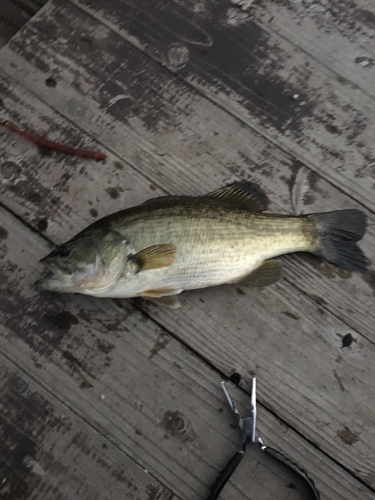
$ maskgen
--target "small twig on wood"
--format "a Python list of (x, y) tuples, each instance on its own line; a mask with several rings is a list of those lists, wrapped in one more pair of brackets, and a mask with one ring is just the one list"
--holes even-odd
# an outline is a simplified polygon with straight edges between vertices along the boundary
[(107, 159), (107, 155), (99, 152), (90, 151), (82, 149), (75, 148), (52, 141), (51, 141), (40, 136), (29, 132), (20, 128), (16, 125), (6, 120), (2, 120), (4, 121), (0, 121), (0, 125), (40, 146), (52, 149), (56, 151), (68, 154), (86, 158), (90, 158), (99, 161), (103, 161)]

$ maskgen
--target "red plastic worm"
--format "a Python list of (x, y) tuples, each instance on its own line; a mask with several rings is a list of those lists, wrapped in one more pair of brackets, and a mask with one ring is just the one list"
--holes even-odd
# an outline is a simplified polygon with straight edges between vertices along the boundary
[(29, 132), (20, 128), (16, 125), (8, 121), (4, 120), (5, 121), (0, 121), (0, 125), (17, 134), (23, 137), (40, 146), (52, 149), (56, 151), (64, 153), (81, 157), (93, 159), (97, 161), (103, 161), (107, 159), (107, 155), (103, 154), (103, 153), (80, 149), (61, 144), (57, 142), (51, 141), (40, 136)]

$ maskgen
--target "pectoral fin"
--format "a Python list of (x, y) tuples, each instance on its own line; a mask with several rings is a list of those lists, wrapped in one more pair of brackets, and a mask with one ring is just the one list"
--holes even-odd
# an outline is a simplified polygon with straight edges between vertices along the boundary
[(155, 269), (166, 267), (170, 266), (173, 262), (176, 254), (176, 249), (174, 245), (170, 244), (160, 244), (156, 245), (153, 245), (142, 250), (136, 254), (129, 257), (138, 267), (138, 272), (146, 270)]
[(258, 268), (248, 275), (244, 277), (239, 281), (235, 282), (239, 285), (242, 286), (256, 287), (257, 286), (267, 286), (273, 284), (279, 280), (281, 276), (282, 266), (281, 261), (277, 259), (271, 259), (263, 262)]

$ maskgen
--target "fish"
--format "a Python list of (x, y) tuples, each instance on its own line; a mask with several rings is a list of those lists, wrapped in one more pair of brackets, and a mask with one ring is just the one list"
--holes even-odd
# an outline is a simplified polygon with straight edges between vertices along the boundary
[(201, 196), (163, 196), (149, 200), (139, 205), (119, 211), (96, 221), (65, 243), (59, 246), (41, 260), (45, 268), (45, 274), (34, 284), (39, 290), (78, 293), (99, 297), (124, 298), (141, 297), (158, 304), (176, 308), (181, 306), (176, 296), (183, 291), (231, 283), (243, 286), (267, 286), (276, 283), (281, 277), (282, 268), (281, 255), (296, 252), (310, 252), (337, 266), (352, 272), (365, 272), (367, 259), (357, 243), (365, 234), (367, 222), (365, 213), (357, 209), (348, 209), (297, 216), (265, 213), (265, 201), (260, 192), (250, 182), (236, 182)]

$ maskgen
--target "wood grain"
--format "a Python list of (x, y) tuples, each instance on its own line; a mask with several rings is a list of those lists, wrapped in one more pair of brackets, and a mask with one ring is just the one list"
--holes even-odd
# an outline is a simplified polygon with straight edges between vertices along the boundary
[(21, 9), (27, 13), (32, 16), (33, 15), (37, 13), (47, 2), (47, 0), (12, 0), (13, 3), (20, 9)]
[(1, 4), (0, 17), (0, 47), (6, 44), (22, 27), (30, 18), (30, 16), (16, 5), (10, 0), (2, 0)]
[[(228, 429), (229, 412), (220, 428), (216, 411), (222, 403), (217, 370), (238, 380), (246, 390), (255, 372), (262, 382), (262, 433), (310, 471), (326, 499), (372, 498), (374, 485), (374, 415), (373, 411), (374, 347), (373, 270), (363, 277), (346, 274), (315, 260), (296, 256), (286, 259), (285, 279), (274, 287), (259, 291), (226, 287), (183, 294), (184, 308), (175, 313), (142, 303), (99, 301), (82, 297), (39, 297), (29, 287), (36, 273), (35, 263), (47, 246), (10, 216), (6, 232), (14, 237), (3, 268), (7, 278), (5, 297), (6, 326), (2, 351), (13, 364), (25, 367), (26, 375), (47, 384), (50, 391), (100, 434), (104, 435), (133, 461), (150, 471), (163, 488), (185, 498), (200, 497), (207, 489), (207, 477), (214, 478), (225, 452), (237, 449)], [(374, 248), (373, 208), (356, 177), (348, 191), (345, 171), (340, 172), (339, 189), (326, 180), (331, 176), (319, 170), (309, 156), (296, 147), (290, 155), (285, 144), (275, 147), (267, 122), (246, 121), (241, 115), (244, 103), (224, 85), (213, 97), (211, 76), (193, 81), (191, 74), (199, 75), (199, 66), (164, 69), (140, 52), (139, 48), (156, 58), (138, 38), (128, 33), (126, 16), (119, 22), (119, 10), (107, 11), (109, 5), (132, 9), (132, 4), (109, 3), (93, 19), (67, 2), (52, 2), (0, 53), (2, 116), (57, 140), (66, 139), (81, 147), (104, 146), (110, 157), (105, 166), (59, 155), (45, 156), (34, 146), (1, 130), (4, 148), (1, 160), (1, 202), (53, 241), (62, 242), (96, 218), (164, 192), (191, 194), (204, 193), (234, 179), (253, 179), (266, 190), (274, 211), (302, 213), (367, 205), (371, 223), (363, 247), (370, 257)], [(225, 493), (228, 498), (251, 494), (251, 485), (266, 498), (273, 498), (283, 484), (248, 477), (246, 466)], [(185, 418), (187, 443), (167, 433), (165, 425), (178, 409)], [(153, 22), (155, 48), (167, 32), (164, 6), (160, 4)], [(192, 27), (196, 47), (207, 47), (206, 33)], [(227, 111), (211, 102), (216, 96), (231, 95)], [(107, 351), (108, 334), (115, 345), (109, 361), (97, 345)], [(249, 403), (245, 395), (238, 390), (235, 394), (243, 408)], [(309, 128), (302, 133), (305, 145), (314, 136)], [(174, 48), (173, 57), (185, 57), (180, 45)], [(316, 66), (316, 79), (329, 75)], [(10, 311), (26, 310), (24, 319)], [(70, 325), (62, 332), (55, 322)], [(145, 34), (152, 33), (147, 16)], [(266, 408), (287, 424), (285, 428)], [(323, 150), (325, 136), (316, 148)], [(215, 16), (210, 23), (219, 30)], [(358, 89), (362, 107), (364, 93)], [(289, 490), (284, 498), (295, 498)], [(250, 469), (257, 469), (257, 458)], [(215, 431), (210, 427), (214, 415)]]
[(244, 9), (248, 16), (252, 16), (268, 28), (283, 37), (337, 74), (337, 78), (344, 84), (354, 83), (374, 98), (374, 87), (372, 83), (375, 77), (375, 68), (374, 61), (375, 51), (373, 23), (375, 18), (375, 6), (372, 1), (344, 0), (339, 3), (329, 3), (310, 1), (305, 2), (285, 1), (270, 1), (254, 2), (252, 6)]
[[(99, 500), (139, 499), (150, 500), (155, 497), (164, 500), (178, 500), (175, 496), (132, 460), (103, 434), (94, 430), (90, 423), (77, 416), (75, 411), (70, 408), (54, 394), (53, 387), (46, 387), (39, 360), (39, 370), (36, 366), (26, 373), (28, 358), (23, 366), (16, 366), (23, 359), (12, 356), (11, 362), (6, 356), (10, 352), (0, 352), (1, 396), (1, 421), (0, 426), (2, 433), (1, 444), (0, 473), (1, 481), (0, 492), (2, 500), (11, 500), (52, 498), (60, 500), (82, 499)], [(34, 357), (35, 366), (38, 363)]]
[[(311, 55), (258, 19), (256, 14), (244, 12), (240, 9), (233, 14), (233, 5), (224, 0), (217, 2), (176, 2), (169, 0), (159, 2), (108, 0), (105, 8), (85, 0), (73, 1), (123, 37), (249, 126), (262, 134), (272, 143), (287, 151), (352, 197), (374, 210), (372, 193), (375, 155), (372, 139), (374, 132), (372, 117), (375, 105), (373, 97), (344, 76), (332, 70), (332, 66), (316, 53)], [(347, 44), (343, 64), (356, 53), (360, 59), (366, 49), (353, 38), (349, 52)], [(362, 23), (357, 14), (353, 20), (348, 10), (342, 17), (348, 16), (354, 25)], [(366, 11), (362, 9), (363, 19), (366, 23)], [(303, 19), (308, 22), (309, 8)], [(359, 65), (357, 75), (362, 71)], [(341, 4), (335, 11), (341, 10)], [(369, 50), (375, 50), (372, 44)]]

